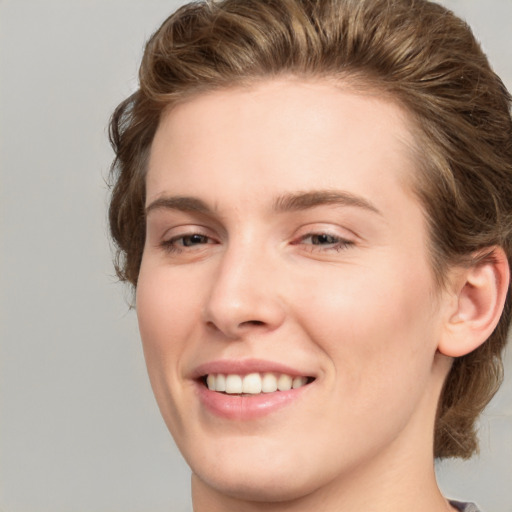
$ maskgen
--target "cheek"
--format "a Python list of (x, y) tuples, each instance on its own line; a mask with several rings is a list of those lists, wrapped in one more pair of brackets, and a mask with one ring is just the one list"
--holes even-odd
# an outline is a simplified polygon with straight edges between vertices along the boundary
[(175, 435), (180, 435), (185, 429), (179, 411), (184, 408), (181, 386), (183, 355), (187, 348), (187, 340), (191, 340), (191, 334), (197, 325), (197, 291), (176, 279), (167, 269), (143, 264), (139, 277), (136, 296), (137, 316), (147, 369), (153, 391), (163, 417), (170, 431)]
[(200, 296), (199, 291), (190, 281), (185, 282), (165, 268), (153, 267), (142, 265), (138, 282), (136, 300), (139, 327), (145, 351), (154, 352), (156, 356), (165, 359), (168, 352), (179, 352), (190, 331), (197, 322), (197, 313), (200, 309), (198, 298)]
[(429, 375), (436, 348), (435, 315), (433, 311), (430, 274), (427, 269), (420, 269), (406, 274), (397, 265), (387, 271), (381, 267), (379, 273), (369, 268), (353, 268), (336, 276), (327, 276), (319, 282), (318, 275), (313, 287), (323, 292), (308, 293), (307, 307), (296, 314), (303, 319), (303, 327), (326, 354), (342, 387), (366, 401), (368, 396), (375, 403), (384, 392), (392, 393), (411, 385), (420, 393)]
[(173, 323), (172, 318), (173, 304), (168, 295), (164, 287), (156, 286), (156, 280), (146, 273), (141, 272), (138, 283), (136, 298), (137, 315), (139, 328), (148, 366), (154, 360), (160, 359), (171, 346), (172, 349), (172, 344), (169, 344), (170, 326)]
[(194, 328), (197, 324), (197, 308), (195, 304), (197, 292), (188, 284), (182, 283), (165, 268), (157, 266), (153, 267), (143, 262), (138, 282), (136, 298), (137, 316), (147, 369), (154, 393), (166, 421), (175, 416), (174, 404), (178, 397), (171, 396), (171, 392), (177, 389), (182, 373), (183, 354)]

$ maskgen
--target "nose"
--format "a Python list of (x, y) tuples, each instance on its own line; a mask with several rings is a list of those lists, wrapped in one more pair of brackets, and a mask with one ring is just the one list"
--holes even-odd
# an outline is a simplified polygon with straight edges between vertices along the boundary
[(249, 247), (234, 247), (226, 250), (216, 269), (216, 274), (212, 277), (210, 292), (203, 310), (204, 319), (207, 325), (231, 339), (240, 339), (253, 331), (264, 332), (273, 331), (283, 323), (285, 316), (284, 300), (279, 292), (278, 277), (279, 269), (276, 261)]

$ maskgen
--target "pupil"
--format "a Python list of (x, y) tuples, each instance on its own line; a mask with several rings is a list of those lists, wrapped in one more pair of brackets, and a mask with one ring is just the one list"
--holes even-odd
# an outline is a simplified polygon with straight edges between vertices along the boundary
[(312, 241), (314, 245), (327, 244), (331, 244), (335, 242), (333, 237), (331, 235), (321, 234), (323, 235), (318, 235), (314, 236)]
[(186, 246), (191, 246), (195, 244), (199, 244), (203, 242), (205, 237), (201, 235), (195, 234), (196, 235), (191, 235), (183, 239), (183, 245)]

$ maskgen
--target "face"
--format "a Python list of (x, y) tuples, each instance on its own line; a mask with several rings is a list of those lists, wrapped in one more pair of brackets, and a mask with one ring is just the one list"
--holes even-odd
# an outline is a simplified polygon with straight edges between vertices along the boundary
[(428, 454), (431, 463), (431, 434), (441, 381), (433, 364), (443, 316), (427, 254), (428, 240), (421, 208), (405, 183), (415, 171), (409, 148), (414, 144), (404, 112), (392, 103), (326, 82), (282, 80), (263, 83), (248, 89), (222, 90), (201, 95), (175, 107), (162, 120), (152, 145), (147, 178), (147, 236), (137, 290), (137, 313), (150, 378), (163, 418), (200, 484), (216, 492), (258, 500), (289, 499), (342, 483), (357, 474), (371, 474)]

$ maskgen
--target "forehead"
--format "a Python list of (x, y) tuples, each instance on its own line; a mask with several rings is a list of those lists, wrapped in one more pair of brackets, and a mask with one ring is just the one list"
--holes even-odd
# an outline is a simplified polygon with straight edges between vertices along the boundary
[(223, 189), (238, 189), (239, 193), (253, 191), (270, 193), (291, 187), (299, 190), (345, 188), (360, 193), (379, 195), (383, 181), (402, 183), (414, 172), (413, 151), (414, 143), (408, 115), (398, 104), (354, 85), (325, 80), (276, 79), (243, 88), (224, 89), (201, 94), (175, 106), (163, 115), (151, 149), (147, 178), (147, 201), (171, 189), (180, 188), (179, 193), (194, 194), (219, 192)]

